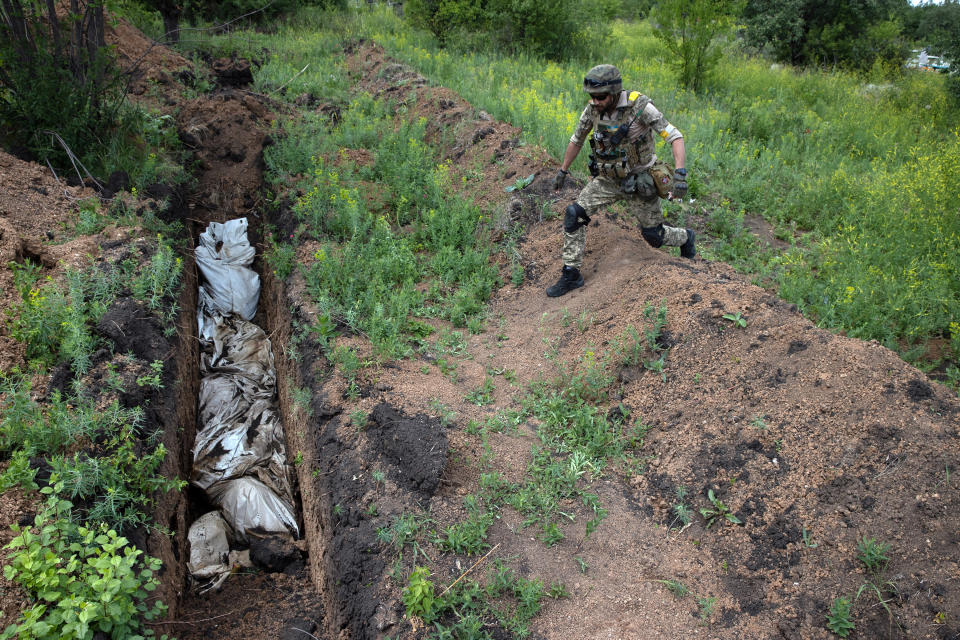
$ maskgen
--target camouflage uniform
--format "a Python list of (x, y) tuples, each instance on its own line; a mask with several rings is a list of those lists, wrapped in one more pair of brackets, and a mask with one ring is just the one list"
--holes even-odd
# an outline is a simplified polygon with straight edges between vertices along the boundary
[[(576, 201), (590, 215), (600, 207), (618, 201), (625, 201), (630, 215), (634, 217), (641, 228), (647, 229), (654, 228), (663, 229), (653, 242), (645, 230), (644, 235), (652, 245), (680, 246), (687, 242), (688, 234), (685, 229), (664, 225), (659, 194), (649, 171), (657, 162), (654, 133), (658, 135), (668, 144), (682, 137), (681, 133), (667, 121), (649, 98), (637, 92), (621, 91), (612, 114), (603, 114), (591, 103), (584, 108), (570, 142), (581, 147), (588, 138), (592, 149), (591, 162), (592, 171), (599, 172), (580, 193)], [(581, 268), (585, 246), (586, 226), (581, 226), (573, 232), (565, 230), (562, 259), (565, 266)], [(634, 121), (625, 139), (617, 146), (612, 145), (611, 137), (619, 126)], [(629, 193), (624, 190), (625, 183), (633, 191)]]

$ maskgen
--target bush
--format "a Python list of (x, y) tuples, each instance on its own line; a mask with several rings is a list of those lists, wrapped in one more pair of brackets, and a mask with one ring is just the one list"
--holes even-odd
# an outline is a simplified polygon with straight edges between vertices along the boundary
[(111, 638), (136, 640), (153, 635), (152, 631), (143, 632), (142, 618), (150, 620), (164, 613), (167, 607), (160, 602), (147, 603), (149, 595), (160, 583), (153, 573), (160, 568), (160, 560), (151, 557), (141, 558), (143, 552), (131, 546), (126, 539), (104, 525), (84, 526), (73, 523), (71, 502), (58, 499), (55, 488), (47, 487), (41, 491), (49, 495), (47, 507), (35, 517), (34, 527), (22, 530), (15, 523), (12, 528), (19, 534), (5, 547), (13, 550), (10, 564), (4, 567), (5, 577), (22, 585), (34, 598), (34, 605), (25, 611), (17, 622), (7, 627), (1, 638), (24, 637), (40, 639), (87, 639), (99, 631)]
[(442, 44), (467, 43), (474, 45), (485, 41), (487, 47), (516, 52), (525, 52), (544, 56), (551, 59), (565, 59), (575, 55), (590, 55), (601, 50), (611, 31), (610, 22), (621, 9), (621, 4), (615, 0), (546, 0), (539, 2), (519, 0), (411, 0), (406, 5), (406, 18), (413, 25), (430, 31)]
[(677, 72), (681, 84), (694, 90), (702, 87), (708, 75), (717, 65), (722, 55), (718, 36), (728, 31), (738, 7), (737, 0), (712, 1), (708, 0), (668, 0), (657, 5), (650, 16), (656, 27), (654, 34), (664, 45), (670, 54), (669, 63)]
[(49, 159), (54, 165), (65, 168), (71, 165), (61, 140), (83, 161), (90, 160), (103, 139), (118, 123), (119, 107), (123, 99), (121, 78), (104, 40), (105, 12), (101, 3), (74, 3), (74, 7), (64, 18), (55, 15), (53, 2), (49, 4), (49, 12), (44, 15), (39, 3), (12, 0), (5, 8), (5, 20), (0, 23), (0, 58), (4, 63), (0, 71), (0, 130), (6, 131), (7, 143), (40, 159)]

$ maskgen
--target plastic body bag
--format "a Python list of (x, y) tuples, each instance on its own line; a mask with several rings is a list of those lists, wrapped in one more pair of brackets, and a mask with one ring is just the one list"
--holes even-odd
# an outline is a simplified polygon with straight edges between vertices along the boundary
[(256, 272), (248, 268), (255, 258), (255, 251), (247, 239), (247, 218), (240, 218), (221, 223), (212, 222), (200, 237), (200, 244), (195, 250), (196, 263), (207, 282), (202, 287), (209, 294), (216, 309), (224, 315), (234, 313), (246, 320), (252, 319), (256, 312), (260, 288), (259, 277)]
[[(220, 511), (197, 520), (198, 559), (191, 554), (190, 570), (194, 577), (204, 580), (215, 579), (217, 587), (229, 572), (233, 556), (217, 532), (217, 519), (221, 517), (230, 540), (246, 544), (250, 534), (263, 533), (300, 535), (294, 505), (292, 470), (286, 459), (284, 433), (275, 403), (276, 375), (271, 342), (262, 329), (248, 320), (255, 315), (259, 292), (259, 276), (247, 268), (255, 255), (246, 238), (246, 219), (221, 224), (213, 223), (200, 238), (201, 245), (197, 249), (197, 261), (207, 281), (199, 291), (197, 322), (201, 349), (198, 431), (193, 451), (192, 483), (204, 490)], [(215, 568), (205, 568), (206, 564), (215, 563)], [(195, 531), (191, 526), (191, 546)]]
[(265, 485), (252, 477), (243, 477), (214, 485), (208, 490), (208, 494), (221, 510), (227, 522), (232, 523), (238, 539), (244, 542), (248, 541), (248, 533), (283, 533), (290, 532), (298, 536), (299, 531), (295, 515), (291, 506), (281, 499)]

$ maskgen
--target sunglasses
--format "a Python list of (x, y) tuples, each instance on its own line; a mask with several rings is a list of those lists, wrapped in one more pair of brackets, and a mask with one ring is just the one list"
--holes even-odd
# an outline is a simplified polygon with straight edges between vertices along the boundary
[(590, 94), (592, 101), (601, 102), (606, 100), (611, 94), (605, 93), (603, 94)]

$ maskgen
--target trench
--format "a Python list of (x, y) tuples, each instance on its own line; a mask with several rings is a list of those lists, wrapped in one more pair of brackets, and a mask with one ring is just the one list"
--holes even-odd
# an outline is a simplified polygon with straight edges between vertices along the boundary
[[(322, 602), (326, 574), (321, 563), (323, 544), (316, 499), (312, 492), (314, 485), (301, 477), (301, 470), (292, 463), (295, 454), (312, 460), (312, 443), (302, 436), (306, 433), (305, 416), (296, 410), (291, 395), (295, 387), (282, 348), (289, 336), (289, 320), (276, 310), (277, 286), (271, 277), (264, 277), (263, 261), (259, 249), (252, 268), (261, 276), (261, 290), (257, 313), (251, 320), (269, 336), (274, 357), (276, 376), (275, 410), (282, 426), (288, 466), (294, 470), (292, 493), (299, 531), (292, 545), (283, 546), (283, 537), (267, 535), (231, 545), (231, 550), (249, 550), (257, 576), (253, 580), (242, 574), (229, 575), (216, 590), (200, 595), (204, 582), (192, 577), (187, 566), (192, 554), (188, 535), (191, 525), (217, 508), (203, 490), (191, 482), (182, 493), (165, 495), (157, 504), (157, 518), (175, 535), (158, 537), (153, 547), (164, 561), (165, 573), (160, 597), (170, 605), (169, 618), (197, 619), (206, 610), (211, 618), (231, 609), (237, 590), (263, 589), (268, 597), (269, 573), (282, 573), (286, 579), (299, 572), (300, 580), (296, 584), (298, 605), (310, 610), (306, 618), (291, 615), (284, 621), (282, 612), (271, 612), (269, 621), (258, 620), (258, 611), (242, 611), (247, 627), (262, 626), (265, 632), (259, 636), (248, 629), (243, 632), (247, 637), (277, 637), (276, 631), (266, 632), (269, 627), (304, 629), (315, 637), (326, 639), (328, 611), (339, 611), (337, 604)], [(190, 242), (186, 252), (184, 286), (180, 297), (181, 313), (178, 321), (177, 378), (175, 397), (177, 429), (167, 429), (168, 473), (190, 481), (194, 476), (194, 448), (197, 443), (201, 381), (200, 363), (202, 350), (197, 323), (199, 285), (204, 281), (193, 256), (199, 235), (206, 229), (205, 221), (194, 219), (187, 224)], [(237, 632), (216, 624), (185, 629), (174, 625), (167, 631), (181, 638), (233, 638)], [(260, 237), (258, 228), (250, 226), (251, 245)], [(315, 593), (302, 593), (306, 585)], [(322, 603), (322, 608), (312, 604), (314, 600)]]
[[(300, 638), (304, 637), (366, 639), (394, 636), (403, 626), (404, 609), (396, 585), (389, 576), (391, 558), (376, 534), (399, 514), (423, 507), (437, 490), (447, 460), (447, 432), (438, 418), (406, 415), (382, 400), (366, 411), (361, 429), (331, 380), (337, 378), (322, 346), (303, 330), (314, 322), (311, 312), (295, 300), (264, 261), (263, 250), (269, 229), (286, 239), (297, 223), (289, 207), (263, 205), (264, 171), (263, 150), (270, 142), (263, 124), (268, 108), (254, 94), (228, 87), (208, 96), (206, 108), (191, 103), (177, 122), (180, 132), (206, 131), (208, 137), (192, 148), (198, 160), (193, 191), (177, 198), (165, 216), (182, 221), (189, 239), (183, 252), (184, 274), (175, 357), (177, 364), (167, 400), (171, 421), (165, 430), (168, 475), (190, 480), (193, 473), (193, 451), (198, 431), (201, 351), (197, 320), (199, 273), (193, 252), (209, 223), (247, 217), (249, 242), (257, 251), (251, 267), (259, 276), (261, 289), (254, 323), (265, 331), (272, 346), (275, 371), (275, 409), (282, 423), (287, 459), (293, 466), (293, 491), (300, 537), (293, 544), (291, 563), (233, 572), (218, 589), (199, 594), (187, 570), (191, 550), (187, 536), (190, 525), (213, 508), (202, 491), (191, 485), (182, 493), (163, 496), (156, 506), (157, 521), (168, 527), (173, 536), (159, 536), (147, 549), (165, 563), (160, 596), (170, 607), (168, 621), (154, 629), (184, 640), (230, 638)], [(378, 390), (363, 389), (364, 397), (378, 397)]]

